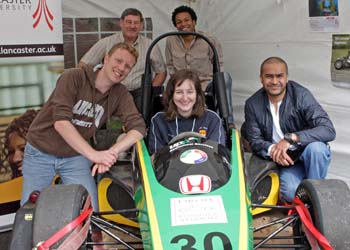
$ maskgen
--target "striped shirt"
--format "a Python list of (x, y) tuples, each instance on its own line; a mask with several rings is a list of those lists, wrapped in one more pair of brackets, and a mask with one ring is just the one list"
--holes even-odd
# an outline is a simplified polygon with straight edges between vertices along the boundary
[[(134, 48), (138, 51), (139, 55), (137, 62), (128, 75), (122, 82), (128, 89), (130, 91), (141, 87), (142, 74), (144, 73), (146, 57), (147, 50), (150, 45), (152, 40), (140, 34), (137, 39), (133, 45)], [(116, 34), (106, 37), (100, 40), (90, 48), (90, 49), (80, 60), (86, 64), (96, 65), (102, 62), (104, 56), (115, 44), (120, 42), (124, 42), (124, 38), (122, 32), (117, 32)], [(161, 73), (166, 71), (166, 66), (160, 50), (157, 44), (153, 49), (151, 55), (151, 61), (152, 71), (156, 73)]]

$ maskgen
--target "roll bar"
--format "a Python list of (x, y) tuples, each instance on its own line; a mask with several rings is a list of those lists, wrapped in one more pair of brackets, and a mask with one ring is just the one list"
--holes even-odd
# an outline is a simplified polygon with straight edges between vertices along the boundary
[(219, 112), (224, 121), (226, 129), (227, 135), (229, 135), (228, 118), (228, 102), (225, 89), (224, 73), (220, 72), (220, 68), (218, 56), (215, 46), (212, 43), (208, 38), (201, 34), (196, 32), (169, 32), (159, 36), (153, 40), (148, 49), (146, 55), (145, 70), (142, 79), (141, 89), (142, 91), (142, 105), (141, 112), (144, 119), (147, 127), (149, 127), (151, 112), (152, 93), (152, 77), (151, 62), (150, 57), (153, 47), (162, 39), (169, 36), (182, 35), (193, 35), (198, 36), (208, 43), (211, 48), (213, 52), (213, 95), (214, 101), (219, 109)]

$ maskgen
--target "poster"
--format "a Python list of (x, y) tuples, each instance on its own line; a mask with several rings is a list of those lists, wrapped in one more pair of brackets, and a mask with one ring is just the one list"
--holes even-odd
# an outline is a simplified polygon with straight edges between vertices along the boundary
[[(9, 63), (14, 58), (36, 57), (40, 60), (47, 60), (42, 57), (63, 56), (62, 21), (62, 1), (44, 0), (24, 0), (22, 1), (0, 1), (0, 22), (3, 24), (8, 24), (8, 28), (4, 28), (0, 30), (0, 63)], [(33, 58), (29, 58), (24, 61), (33, 61)]]
[(14, 214), (19, 207), (19, 202), (22, 184), (22, 160), (27, 131), (38, 111), (54, 88), (58, 76), (63, 67), (62, 2), (63, 0), (22, 0), (18, 1), (0, 1), (0, 21), (5, 28), (0, 29), (0, 230), (7, 230), (13, 222)]
[(334, 34), (332, 37), (332, 46), (331, 69), (331, 79), (333, 84), (338, 87), (350, 88), (350, 34)]
[(339, 18), (338, 20), (339, 13), (338, 4), (338, 0), (309, 0), (309, 22), (311, 31), (318, 32), (333, 32), (339, 30)]

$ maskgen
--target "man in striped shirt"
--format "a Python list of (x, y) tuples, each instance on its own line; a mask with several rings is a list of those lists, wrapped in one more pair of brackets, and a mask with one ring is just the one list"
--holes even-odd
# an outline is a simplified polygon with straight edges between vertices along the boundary
[[(141, 103), (141, 85), (142, 75), (144, 72), (147, 49), (151, 45), (152, 40), (140, 34), (140, 31), (143, 30), (143, 18), (142, 13), (138, 10), (133, 8), (124, 9), (120, 19), (120, 25), (121, 31), (117, 32), (113, 35), (104, 38), (100, 40), (90, 48), (90, 49), (81, 59), (78, 66), (86, 64), (96, 65), (102, 62), (104, 56), (115, 43), (124, 42), (134, 47), (139, 52), (139, 57), (136, 64), (126, 78), (122, 82), (128, 89), (133, 96), (136, 106), (140, 111)], [(151, 55), (151, 61), (152, 71), (155, 72), (152, 84), (155, 92), (160, 92), (162, 84), (163, 84), (166, 78), (166, 66), (158, 45), (153, 48)]]

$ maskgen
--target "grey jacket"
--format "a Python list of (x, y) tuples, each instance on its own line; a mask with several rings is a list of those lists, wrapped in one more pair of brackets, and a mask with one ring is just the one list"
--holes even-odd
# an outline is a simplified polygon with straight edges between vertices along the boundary
[[(316, 141), (328, 142), (334, 140), (336, 135), (335, 129), (327, 113), (316, 100), (308, 89), (293, 81), (287, 82), (287, 89), (286, 94), (282, 101), (279, 111), (280, 121), (280, 126), (283, 133), (294, 133), (298, 136), (302, 146), (304, 147), (310, 143)], [(268, 98), (265, 90), (261, 88), (246, 101), (245, 106), (245, 131), (251, 146), (253, 153), (267, 159), (269, 158), (267, 154), (269, 146), (272, 144), (273, 122)]]

